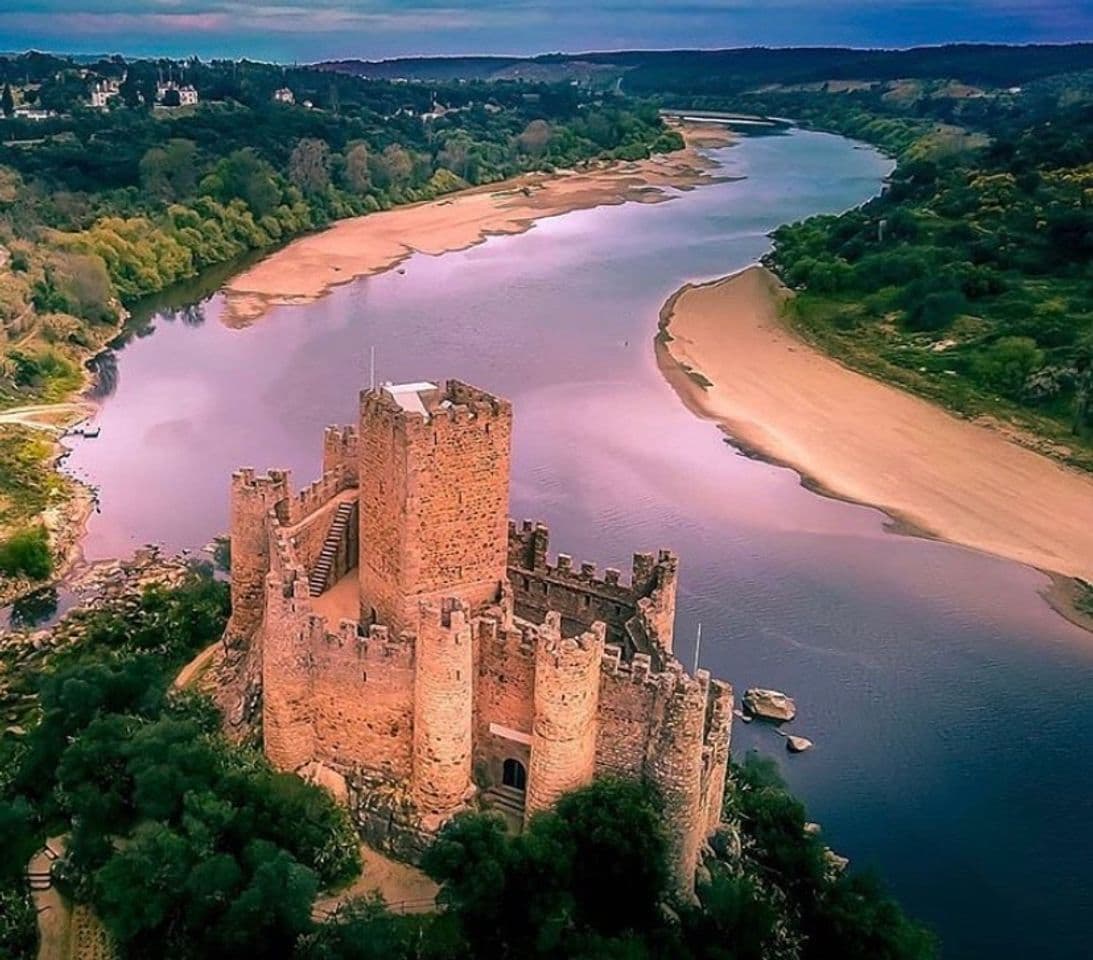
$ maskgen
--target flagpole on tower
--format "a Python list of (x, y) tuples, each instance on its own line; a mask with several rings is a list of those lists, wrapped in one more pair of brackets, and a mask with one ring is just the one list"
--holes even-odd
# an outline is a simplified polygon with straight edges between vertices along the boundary
[(370, 390), (375, 390), (375, 349), (374, 345), (370, 347)]

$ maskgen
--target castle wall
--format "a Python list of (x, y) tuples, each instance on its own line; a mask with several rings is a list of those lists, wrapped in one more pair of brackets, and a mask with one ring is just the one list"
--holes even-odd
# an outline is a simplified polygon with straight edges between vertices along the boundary
[(699, 850), (708, 831), (706, 803), (707, 798), (702, 787), (704, 735), (710, 675), (701, 670), (697, 678), (687, 677), (676, 662), (672, 671), (658, 675), (657, 680), (661, 687), (660, 710), (655, 715), (646, 774), (661, 795), (668, 853), (676, 891), (682, 897), (693, 897), (695, 871)]
[(419, 814), (444, 817), (461, 806), (467, 798), (471, 786), (472, 764), (472, 729), (474, 662), (471, 625), (464, 609), (456, 600), (439, 607), (423, 604), (416, 642), (414, 700), (413, 760), (412, 795)]
[(473, 608), (495, 601), (505, 573), (511, 406), (489, 395), (451, 381), (440, 388), (427, 418), (404, 410), (384, 389), (363, 394), (359, 446), (362, 483), (360, 525), (362, 618), (370, 619), (373, 607), (380, 621), (399, 631), (415, 625), (419, 601), (459, 595)]
[(357, 484), (359, 480), (358, 472), (359, 456), (359, 440), (358, 427), (354, 426), (330, 426), (325, 429), (323, 441), (322, 472), (326, 473), (342, 469), (352, 484)]
[(619, 570), (607, 568), (602, 578), (598, 576), (595, 564), (582, 563), (576, 568), (568, 554), (559, 554), (554, 565), (548, 561), (549, 531), (546, 525), (525, 520), (519, 527), (511, 521), (508, 530), (508, 576), (513, 588), (517, 615), (539, 623), (550, 609), (560, 612), (563, 618), (563, 632), (569, 635), (589, 628), (597, 620), (607, 625), (607, 642), (621, 646), (627, 653), (642, 652), (654, 655), (658, 662), (671, 652), (678, 562), (670, 552), (661, 551), (659, 555), (640, 553), (634, 555), (630, 583), (622, 581)]
[(360, 767), (381, 778), (404, 781), (411, 779), (414, 719), (414, 651), (412, 639), (391, 637), (384, 627), (372, 626), (366, 635), (359, 635), (357, 622), (345, 620), (334, 633), (314, 634), (311, 643), (312, 679), (309, 696), (314, 729), (315, 758), (341, 771)]
[(647, 749), (658, 708), (659, 688), (651, 671), (650, 657), (638, 653), (631, 662), (621, 661), (619, 647), (608, 647), (601, 665), (601, 680), (595, 762), (597, 774), (636, 778), (644, 777)]
[(703, 781), (704, 806), (706, 811), (706, 830), (711, 833), (721, 825), (726, 781), (731, 749), (731, 731), (734, 703), (734, 696), (732, 686), (724, 681), (712, 680), (710, 686), (710, 700), (707, 713), (704, 754)]
[(475, 691), (475, 770), (477, 775), (484, 774), (491, 785), (501, 783), (504, 760), (511, 758), (517, 760), (527, 769), (530, 762), (530, 742), (534, 717), (535, 657), (534, 633), (515, 625), (507, 627), (496, 619), (484, 618), (476, 622), (477, 669)]
[(591, 782), (595, 771), (597, 711), (600, 686), (600, 665), (604, 650), (604, 630), (602, 626), (578, 637), (562, 638), (559, 614), (550, 613), (539, 631), (535, 662), (535, 713), (532, 728), (526, 802), (526, 809), (530, 813), (550, 807), (566, 792)]
[(301, 571), (279, 570), (269, 574), (265, 622), (262, 633), (262, 733), (266, 756), (276, 769), (293, 771), (314, 758), (316, 745), (312, 720), (310, 659), (305, 629), (311, 614), (306, 584)]
[[(338, 506), (347, 498), (357, 496), (355, 491), (348, 492), (338, 491), (333, 498), (325, 498), (316, 509), (300, 516), (294, 524), (284, 528), (284, 534), (293, 546), (298, 561), (305, 571), (310, 572), (318, 559)], [(336, 571), (334, 580), (338, 580), (338, 573), (343, 574), (349, 569), (342, 563), (343, 569)], [(351, 534), (355, 543), (356, 530)]]
[(289, 495), (289, 473), (281, 471), (271, 471), (268, 476), (256, 476), (254, 469), (244, 468), (233, 474), (230, 497), (230, 531), (232, 562), (231, 591), (232, 613), (225, 637), (229, 647), (244, 648), (262, 622), (265, 598), (265, 579), (270, 567), (269, 538), (267, 534), (267, 515), (272, 511), (286, 512)]

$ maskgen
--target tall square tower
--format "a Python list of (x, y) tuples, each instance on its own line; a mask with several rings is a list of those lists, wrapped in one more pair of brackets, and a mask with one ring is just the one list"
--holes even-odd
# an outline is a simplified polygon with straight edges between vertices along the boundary
[(497, 599), (506, 575), (509, 483), (512, 412), (509, 402), (457, 381), (388, 384), (362, 393), (359, 432), (359, 574), (362, 624), (381, 623), (396, 632), (417, 627), (419, 602), (458, 596), (473, 611)]

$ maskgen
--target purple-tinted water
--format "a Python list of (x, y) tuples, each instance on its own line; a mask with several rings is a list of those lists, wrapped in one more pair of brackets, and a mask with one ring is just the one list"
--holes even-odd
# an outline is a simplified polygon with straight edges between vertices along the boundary
[(354, 420), (357, 390), (367, 379), (369, 347), (376, 346), (378, 378), (393, 381), (455, 376), (511, 397), (516, 412), (512, 513), (549, 521), (554, 546), (581, 560), (624, 566), (634, 549), (672, 547), (683, 558), (677, 648), (689, 664), (698, 622), (703, 624), (702, 664), (738, 686), (771, 685), (795, 695), (801, 712), (792, 727), (818, 744), (811, 753), (790, 758), (771, 729), (736, 724), (735, 745), (773, 752), (833, 844), (860, 866), (875, 865), (909, 908), (940, 930), (947, 957), (1087, 956), (1088, 908), (1093, 906), (1091, 817), (1093, 641), (1051, 611), (1038, 596), (1047, 579), (1032, 570), (956, 547), (891, 535), (880, 512), (814, 496), (790, 472), (736, 455), (715, 427), (688, 414), (655, 366), (652, 342), (661, 303), (683, 283), (729, 273), (764, 253), (772, 227), (815, 213), (840, 211), (873, 195), (891, 164), (873, 152), (833, 136), (795, 131), (791, 136), (749, 139), (716, 156), (744, 181), (709, 186), (660, 205), (603, 208), (540, 222), (529, 232), (437, 258), (416, 256), (397, 273), (356, 281), (315, 304), (277, 309), (249, 330), (231, 330), (219, 323), (222, 301), (215, 295), (181, 317), (156, 316), (154, 334), (135, 338), (118, 352), (116, 374), (99, 416), (101, 437), (76, 443), (69, 468), (101, 487), (102, 512), (90, 523), (88, 557), (120, 555), (149, 540), (195, 549), (226, 528), (228, 475), (238, 465), (291, 467), (301, 485), (317, 471), (323, 425)]

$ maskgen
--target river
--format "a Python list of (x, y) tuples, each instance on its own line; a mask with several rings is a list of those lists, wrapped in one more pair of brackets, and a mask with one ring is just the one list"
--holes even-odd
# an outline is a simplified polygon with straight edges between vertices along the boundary
[(414, 256), (401, 271), (358, 280), (313, 304), (278, 308), (249, 329), (222, 325), (223, 300), (216, 294), (149, 317), (107, 365), (97, 439), (76, 441), (67, 468), (101, 488), (101, 513), (92, 517), (85, 546), (89, 558), (124, 555), (148, 540), (195, 550), (226, 528), (228, 477), (236, 466), (290, 467), (301, 485), (317, 470), (324, 424), (353, 421), (372, 346), (383, 381), (455, 376), (512, 398), (515, 410), (512, 515), (546, 520), (554, 546), (582, 560), (626, 567), (633, 550), (670, 547), (682, 556), (678, 652), (690, 664), (696, 630), (702, 622), (702, 665), (738, 686), (769, 685), (793, 693), (800, 709), (793, 730), (817, 742), (812, 753), (789, 757), (772, 729), (736, 723), (734, 749), (771, 752), (832, 843), (859, 867), (875, 866), (907, 908), (940, 932), (946, 957), (1088, 957), (1093, 756), (1093, 643), (1040, 600), (1047, 578), (1033, 570), (960, 548), (890, 533), (883, 513), (812, 494), (791, 471), (740, 456), (713, 425), (690, 415), (657, 370), (652, 345), (660, 305), (683, 283), (727, 274), (762, 255), (777, 224), (856, 205), (876, 192), (892, 164), (875, 152), (834, 136), (798, 131), (786, 136), (748, 138), (714, 154), (734, 180), (683, 193), (668, 203), (598, 208), (539, 222), (530, 232), (439, 257)]

